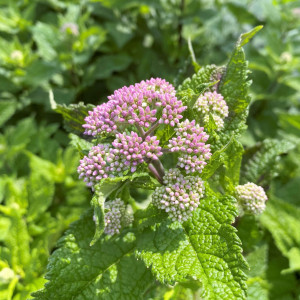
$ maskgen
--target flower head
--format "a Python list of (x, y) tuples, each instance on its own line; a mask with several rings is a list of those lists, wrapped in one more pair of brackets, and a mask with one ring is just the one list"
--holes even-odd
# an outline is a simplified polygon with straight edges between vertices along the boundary
[(203, 119), (204, 124), (208, 124), (210, 115), (211, 114), (217, 126), (217, 130), (223, 129), (224, 125), (224, 118), (228, 116), (228, 107), (222, 95), (217, 93), (216, 91), (213, 92), (207, 92), (199, 97), (196, 102), (194, 106), (196, 110), (198, 110)]
[(79, 178), (84, 177), (84, 180), (89, 187), (93, 187), (93, 185), (101, 180), (101, 179), (109, 177), (107, 164), (106, 160), (109, 153), (109, 146), (106, 144), (100, 144), (97, 146), (93, 146), (88, 155), (83, 157), (84, 158), (80, 160), (80, 164), (77, 170), (79, 174)]
[(122, 133), (116, 133), (116, 139), (112, 142), (112, 146), (106, 144), (102, 144), (92, 147), (88, 155), (83, 157), (78, 168), (79, 178), (84, 178), (84, 180), (87, 184), (87, 186), (92, 187), (98, 182), (104, 178), (113, 177), (123, 175), (123, 172), (128, 171), (132, 173), (136, 171), (138, 165), (143, 163), (148, 160), (156, 160), (163, 154), (159, 145), (159, 141), (156, 136), (148, 136), (143, 140), (137, 133), (132, 131), (130, 134)]
[(119, 127), (126, 125), (137, 125), (145, 129), (150, 128), (155, 122), (175, 126), (182, 117), (182, 112), (187, 108), (176, 97), (174, 88), (171, 84), (160, 78), (152, 79), (144, 81), (128, 87), (124, 87), (115, 91), (114, 94), (108, 97), (109, 101), (105, 104), (96, 107), (89, 115), (85, 120), (86, 124), (83, 125), (86, 134), (94, 136), (103, 133), (112, 133)]
[(205, 144), (209, 136), (204, 130), (204, 128), (200, 126), (193, 121), (186, 120), (179, 124), (175, 130), (177, 136), (170, 140), (168, 146), (171, 152), (180, 152), (178, 160), (178, 167), (183, 168), (187, 173), (202, 172), (202, 170), (207, 163), (206, 162), (211, 156), (210, 148), (210, 144)]
[(126, 206), (124, 202), (120, 199), (119, 198), (114, 200), (106, 202), (105, 203), (105, 210), (108, 210), (105, 214), (105, 227), (104, 232), (109, 235), (119, 234), (121, 229), (124, 227), (129, 226), (132, 221), (132, 217), (126, 210)]
[(83, 128), (85, 129), (84, 134), (89, 135), (95, 136), (97, 135), (115, 133), (116, 129), (117, 131), (117, 126), (115, 121), (111, 118), (111, 115), (114, 110), (114, 104), (113, 100), (108, 102), (95, 107), (93, 110), (88, 112), (89, 114), (90, 115), (85, 118), (85, 124), (83, 124)]
[(156, 188), (156, 189), (152, 195), (152, 200), (154, 205), (163, 210), (167, 212), (173, 221), (178, 221), (182, 222), (187, 220), (191, 215), (194, 210), (198, 207), (200, 200), (204, 194), (204, 187), (203, 182), (200, 177), (196, 176), (183, 176), (178, 169), (170, 169), (164, 177), (164, 182), (165, 186), (160, 187)]
[(236, 194), (238, 202), (245, 213), (252, 214), (259, 214), (263, 212), (266, 206), (266, 204), (265, 204), (268, 199), (265, 192), (263, 188), (253, 183), (248, 183), (246, 184), (237, 186), (236, 189)]
[(110, 160), (109, 162), (114, 164), (118, 167), (122, 166), (122, 171), (128, 170), (129, 168), (131, 172), (135, 172), (137, 165), (143, 163), (147, 158), (150, 159), (157, 160), (159, 155), (160, 156), (163, 154), (159, 145), (159, 140), (157, 140), (156, 136), (151, 137), (147, 136), (144, 141), (138, 134), (132, 131), (130, 135), (123, 133), (116, 134), (116, 140), (111, 144), (115, 147), (111, 152)]

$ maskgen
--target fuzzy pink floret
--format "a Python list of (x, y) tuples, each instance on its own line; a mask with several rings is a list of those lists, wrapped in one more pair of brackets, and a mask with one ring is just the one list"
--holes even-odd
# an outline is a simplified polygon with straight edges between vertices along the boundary
[(93, 111), (89, 112), (89, 116), (85, 118), (86, 124), (82, 125), (85, 129), (85, 134), (95, 136), (104, 133), (115, 133), (118, 127), (126, 124), (137, 125), (145, 129), (149, 128), (156, 122), (175, 126), (182, 117), (182, 113), (186, 108), (181, 101), (176, 98), (175, 90), (173, 86), (163, 79), (158, 78), (144, 81), (128, 87), (124, 87), (115, 91), (112, 95), (108, 97), (109, 101), (107, 103), (97, 106)]
[(171, 152), (179, 152), (180, 154), (178, 160), (178, 167), (183, 168), (187, 173), (202, 172), (202, 170), (207, 163), (205, 162), (210, 159), (211, 155), (210, 149), (210, 145), (205, 143), (209, 139), (209, 135), (205, 132), (203, 127), (201, 127), (193, 121), (185, 120), (184, 122), (180, 123), (176, 129), (176, 137), (172, 138), (169, 142), (168, 146)]

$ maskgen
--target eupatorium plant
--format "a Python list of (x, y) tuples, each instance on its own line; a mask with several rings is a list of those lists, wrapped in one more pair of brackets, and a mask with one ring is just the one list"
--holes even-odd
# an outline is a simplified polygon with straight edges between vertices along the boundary
[(262, 187), (250, 182), (243, 185), (240, 176), (243, 148), (238, 139), (244, 130), (250, 99), (248, 95), (247, 65), (242, 47), (261, 27), (241, 36), (226, 67), (210, 66), (199, 68), (196, 73), (176, 88), (164, 79), (154, 78), (117, 90), (102, 104), (95, 107), (87, 106), (55, 107), (65, 116), (67, 128), (73, 130), (72, 141), (82, 156), (78, 168), (79, 177), (90, 187), (93, 194), (91, 202), (93, 209), (85, 213), (79, 221), (75, 222), (60, 241), (50, 260), (45, 288), (33, 294), (36, 299), (151, 299), (173, 286), (174, 296), (177, 289), (199, 292), (204, 299), (245, 299), (247, 294), (245, 269), (249, 268), (242, 254), (242, 245), (237, 235), (234, 223), (239, 213), (256, 215), (263, 211), (267, 197)]

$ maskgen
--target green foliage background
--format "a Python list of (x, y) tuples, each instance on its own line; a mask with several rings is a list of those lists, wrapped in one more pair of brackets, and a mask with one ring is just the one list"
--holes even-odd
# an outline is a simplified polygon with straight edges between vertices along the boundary
[[(0, 4), (0, 228), (0, 299), (28, 299), (31, 293), (44, 286), (47, 260), (65, 229), (89, 207), (91, 193), (77, 178), (76, 169), (79, 157), (76, 150), (71, 146), (60, 116), (51, 110), (48, 91), (53, 90), (53, 97), (58, 104), (85, 103), (100, 104), (115, 89), (152, 77), (163, 77), (178, 86), (185, 77), (191, 75), (194, 67), (210, 64), (223, 65), (227, 61), (239, 34), (259, 25), (265, 26), (245, 49), (253, 83), (251, 87), (252, 99), (248, 121), (249, 131), (240, 139), (246, 150), (240, 181), (252, 181), (263, 186), (268, 192), (270, 200), (258, 223), (252, 217), (242, 217), (236, 224), (250, 268), (248, 275), (248, 299), (299, 299), (300, 287), (300, 198), (299, 194), (300, 170), (300, 2), (287, 0), (197, 1), (190, 0), (124, 1), (119, 0), (83, 1), (36, 0), (32, 1), (2, 0)], [(195, 299), (199, 286), (178, 285), (174, 288), (149, 289), (145, 299)], [(76, 24), (78, 33), (69, 29), (62, 31), (63, 24)], [(188, 40), (192, 46), (196, 60), (191, 59)], [(136, 276), (143, 276), (140, 266)], [(123, 264), (130, 264), (130, 255)]]

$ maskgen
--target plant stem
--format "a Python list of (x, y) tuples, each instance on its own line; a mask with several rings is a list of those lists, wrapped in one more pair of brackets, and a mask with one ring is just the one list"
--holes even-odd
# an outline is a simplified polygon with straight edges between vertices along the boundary
[(161, 184), (163, 184), (163, 180), (155, 166), (151, 163), (148, 166), (148, 167), (150, 171)]
[(164, 177), (165, 173), (165, 171), (163, 166), (160, 160), (158, 159), (156, 160), (152, 160), (151, 162), (154, 166), (161, 177), (162, 178)]
[(137, 124), (135, 124), (137, 129), (138, 130), (140, 134), (144, 141), (145, 137), (145, 133), (142, 127)]
[(152, 125), (151, 127), (144, 135), (146, 138), (148, 135), (152, 135), (152, 133), (158, 128), (160, 124), (158, 122), (158, 121)]

